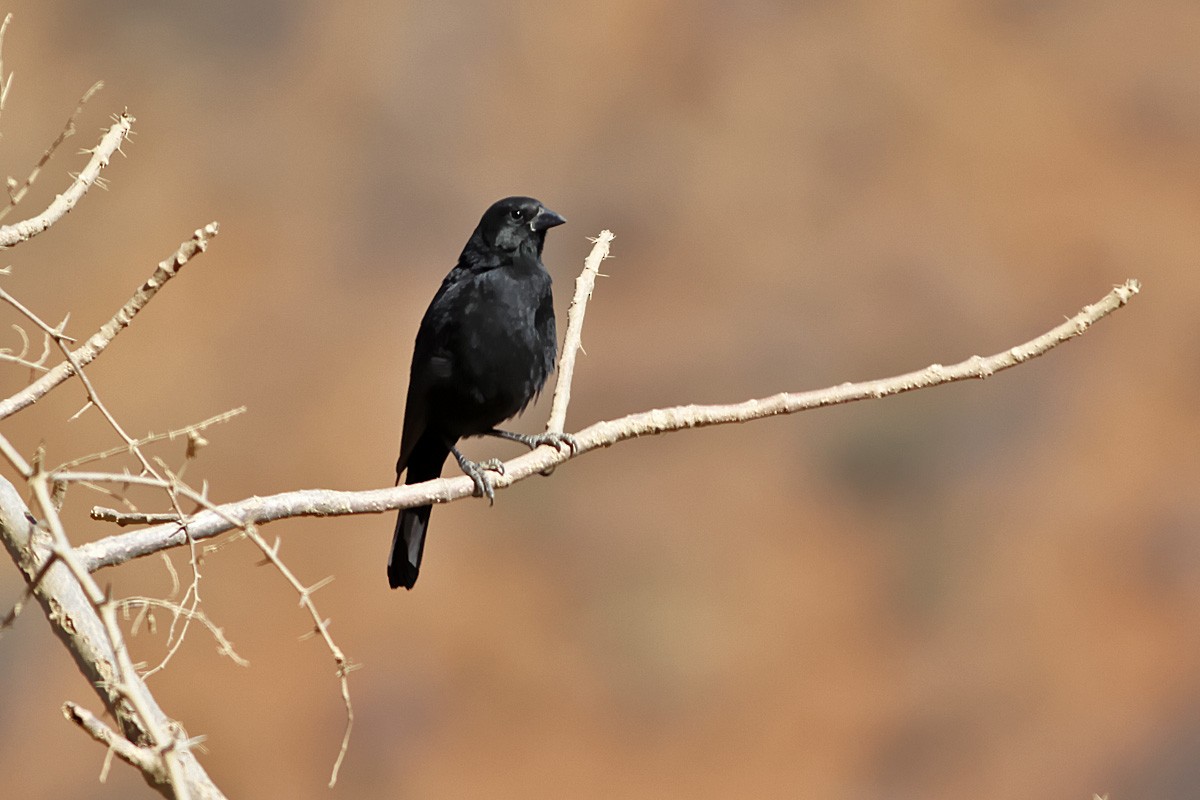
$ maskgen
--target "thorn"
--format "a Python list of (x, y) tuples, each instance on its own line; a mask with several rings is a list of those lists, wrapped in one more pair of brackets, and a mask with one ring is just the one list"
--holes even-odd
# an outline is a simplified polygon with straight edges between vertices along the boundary
[(74, 421), (80, 417), (90, 408), (94, 405), (92, 401), (88, 400), (79, 410), (68, 419), (68, 423)]
[(334, 580), (334, 576), (330, 575), (322, 579), (310, 586), (306, 588), (304, 592), (306, 596), (310, 596), (329, 584)]
[(70, 311), (66, 315), (59, 324), (59, 325), (51, 330), (51, 334), (57, 339), (63, 341), (73, 343), (77, 340), (65, 334), (65, 328), (69, 321), (70, 317)]

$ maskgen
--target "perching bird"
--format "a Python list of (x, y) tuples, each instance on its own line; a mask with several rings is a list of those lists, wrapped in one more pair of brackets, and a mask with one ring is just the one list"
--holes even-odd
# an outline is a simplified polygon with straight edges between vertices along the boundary
[[(406, 485), (438, 478), (448, 456), (453, 453), (462, 470), (475, 481), (475, 494), (493, 499), (493, 490), (484, 470), (503, 471), (497, 459), (478, 464), (465, 458), (455, 445), (463, 436), (492, 435), (515, 440), (533, 448), (546, 444), (574, 449), (570, 435), (549, 433), (531, 436), (496, 430), (495, 426), (518, 414), (537, 396), (555, 365), (557, 346), (550, 276), (540, 260), (547, 230), (566, 220), (530, 197), (510, 197), (496, 202), (485, 212), (454, 267), (445, 278), (420, 323), (413, 354), (396, 480), (407, 469)], [(432, 506), (428, 505), (400, 511), (387, 570), (391, 587), (413, 588), (418, 575)]]

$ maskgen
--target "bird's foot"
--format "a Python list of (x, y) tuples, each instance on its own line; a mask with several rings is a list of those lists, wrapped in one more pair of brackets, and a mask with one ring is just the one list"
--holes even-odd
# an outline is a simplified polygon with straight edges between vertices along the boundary
[(574, 436), (570, 433), (549, 431), (539, 434), (524, 434), (492, 429), (488, 434), (523, 443), (532, 450), (544, 445), (550, 445), (562, 452), (567, 452), (570, 456), (578, 452), (578, 444)]
[(503, 462), (498, 458), (494, 457), (477, 463), (478, 465), (482, 469), (495, 472), (499, 475), (505, 475), (505, 468)]
[(579, 450), (579, 446), (575, 438), (572, 434), (564, 432), (547, 432), (531, 436), (527, 443), (532, 450), (543, 445), (551, 445), (561, 452), (565, 452), (569, 455), (573, 455)]
[(453, 448), (453, 453), (462, 471), (471, 478), (474, 483), (474, 489), (473, 496), (478, 497), (487, 497), (490, 505), (494, 505), (494, 489), (487, 474), (489, 471), (504, 474), (504, 466), (499, 460), (494, 458), (478, 463), (466, 458), (457, 448)]

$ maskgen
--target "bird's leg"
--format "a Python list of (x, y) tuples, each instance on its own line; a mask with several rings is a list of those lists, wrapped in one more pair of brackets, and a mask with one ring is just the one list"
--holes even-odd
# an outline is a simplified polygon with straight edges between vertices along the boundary
[(578, 445), (573, 435), (565, 432), (546, 432), (539, 434), (523, 434), (495, 429), (491, 429), (483, 434), (515, 441), (524, 444), (532, 450), (544, 445), (550, 445), (561, 451), (565, 451), (572, 456), (578, 449)]
[(475, 485), (474, 497), (487, 497), (490, 504), (494, 504), (494, 490), (486, 474), (489, 470), (503, 474), (504, 470), (503, 465), (495, 458), (479, 463), (474, 462), (465, 457), (457, 447), (452, 447), (451, 450), (463, 472), (471, 478)]

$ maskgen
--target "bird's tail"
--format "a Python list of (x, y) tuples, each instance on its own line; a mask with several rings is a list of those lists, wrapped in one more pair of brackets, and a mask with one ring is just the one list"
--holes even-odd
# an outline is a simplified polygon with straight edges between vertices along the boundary
[[(418, 576), (432, 505), (426, 505), (402, 510), (397, 521), (387, 572), (391, 588), (402, 586), (412, 590)], [(450, 445), (434, 436), (426, 435), (420, 438), (407, 461), (405, 484), (414, 484), (440, 477), (443, 465), (450, 453)]]

